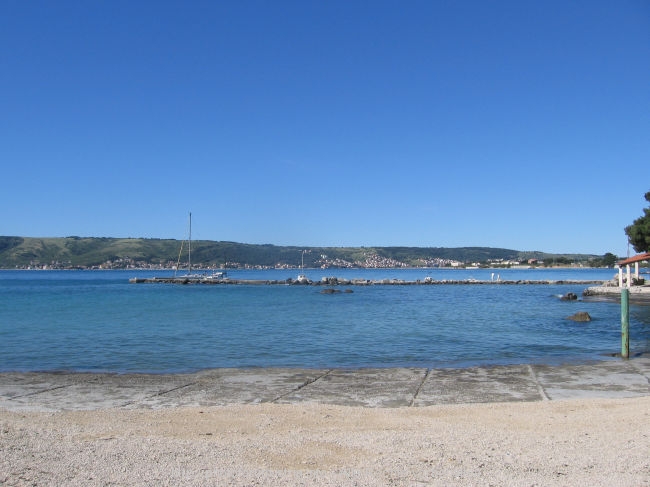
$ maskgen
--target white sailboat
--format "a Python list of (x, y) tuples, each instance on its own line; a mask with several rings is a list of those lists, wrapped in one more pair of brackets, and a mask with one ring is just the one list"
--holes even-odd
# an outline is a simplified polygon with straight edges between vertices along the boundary
[(301, 271), (297, 278), (295, 282), (299, 284), (308, 284), (311, 282), (304, 273), (304, 254), (308, 251), (304, 250), (302, 251), (301, 262), (301, 267), (300, 269)]
[(201, 274), (192, 272), (191, 249), (192, 235), (192, 214), (190, 211), (189, 216), (188, 250), (188, 266), (186, 274), (180, 275), (176, 274), (180, 266), (180, 261), (183, 250), (183, 246), (184, 242), (182, 242), (174, 275), (174, 278), (200, 280), (217, 280), (226, 279), (227, 273), (224, 271), (214, 271), (210, 274), (204, 273)]
[(189, 223), (188, 246), (188, 266), (187, 273), (182, 275), (177, 276), (176, 273), (178, 270), (180, 265), (180, 261), (183, 249), (183, 242), (180, 250), (174, 277), (183, 278), (189, 278), (198, 279), (204, 277), (199, 274), (193, 273), (192, 274), (191, 254), (191, 243), (192, 221), (192, 215), (190, 211), (189, 216)]

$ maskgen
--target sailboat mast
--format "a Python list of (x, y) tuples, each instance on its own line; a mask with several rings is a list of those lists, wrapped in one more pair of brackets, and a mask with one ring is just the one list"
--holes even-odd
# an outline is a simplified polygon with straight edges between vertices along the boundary
[(192, 219), (192, 215), (190, 211), (189, 216), (189, 229), (188, 250), (188, 274), (191, 274), (191, 269), (192, 271), (191, 264), (191, 237)]

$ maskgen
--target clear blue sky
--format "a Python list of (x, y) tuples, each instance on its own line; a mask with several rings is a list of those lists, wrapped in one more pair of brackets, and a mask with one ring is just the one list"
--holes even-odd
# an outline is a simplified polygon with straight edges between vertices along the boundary
[(528, 250), (627, 255), (627, 241), (623, 228), (643, 213), (645, 192), (650, 191), (650, 2), (643, 0), (601, 1), (214, 1), (4, 1), (0, 3), (0, 235), (186, 238), (188, 212), (193, 212), (193, 238), (307, 246), (486, 246)]

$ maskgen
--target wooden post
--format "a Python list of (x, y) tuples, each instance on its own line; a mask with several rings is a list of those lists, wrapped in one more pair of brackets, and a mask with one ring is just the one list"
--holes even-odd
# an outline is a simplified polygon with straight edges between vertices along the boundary
[(621, 347), (621, 357), (625, 359), (629, 359), (629, 295), (630, 291), (626, 288), (621, 289), (621, 336), (622, 340)]

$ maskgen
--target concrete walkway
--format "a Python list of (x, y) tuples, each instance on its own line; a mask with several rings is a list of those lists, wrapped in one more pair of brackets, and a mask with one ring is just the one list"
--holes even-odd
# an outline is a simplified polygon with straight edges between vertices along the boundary
[(627, 360), (613, 360), (589, 364), (554, 366), (538, 365), (522, 365), (449, 369), (401, 368), (346, 370), (342, 369), (213, 369), (190, 374), (163, 375), (74, 373), (0, 373), (0, 408), (16, 411), (92, 410), (106, 408), (164, 408), (188, 406), (213, 406), (267, 402), (287, 404), (313, 403), (373, 407), (418, 407), (441, 404), (556, 400), (593, 397), (612, 398), (650, 396), (650, 357), (643, 356)]

